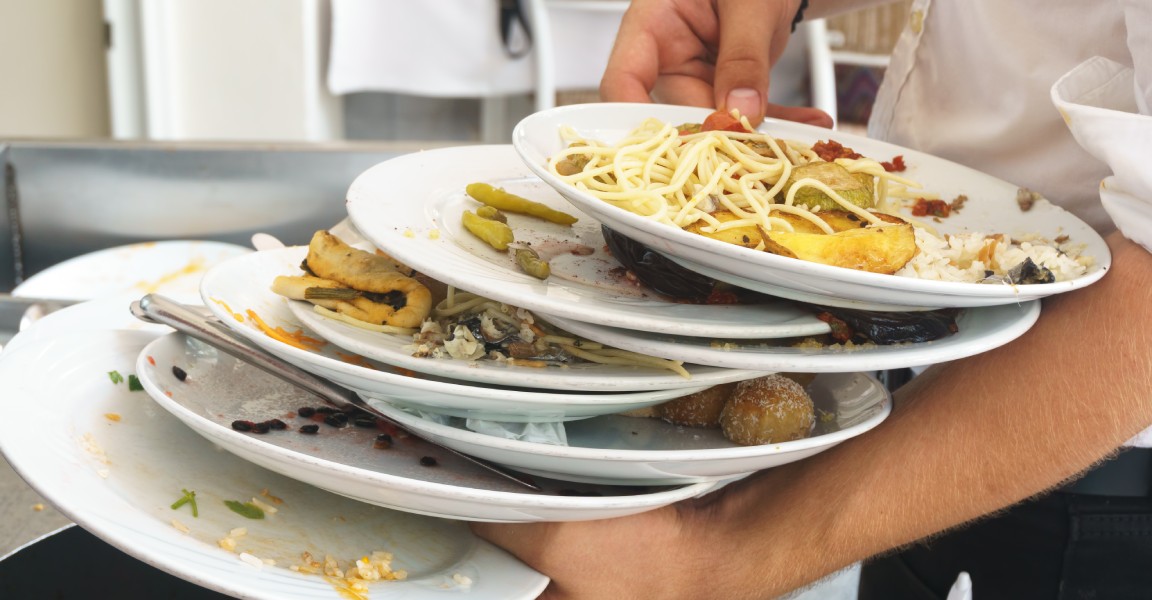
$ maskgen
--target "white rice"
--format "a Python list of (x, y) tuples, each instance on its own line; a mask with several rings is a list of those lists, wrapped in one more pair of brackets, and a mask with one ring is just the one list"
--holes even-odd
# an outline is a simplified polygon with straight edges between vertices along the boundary
[(896, 275), (932, 280), (958, 282), (981, 282), (990, 277), (1003, 276), (1027, 259), (1050, 270), (1058, 282), (1073, 279), (1086, 273), (1093, 260), (1089, 257), (1079, 256), (1077, 251), (1066, 244), (1062, 247), (1048, 240), (1038, 238), (1014, 240), (1004, 234), (967, 233), (938, 236), (918, 226), (915, 230), (919, 253), (899, 271)]

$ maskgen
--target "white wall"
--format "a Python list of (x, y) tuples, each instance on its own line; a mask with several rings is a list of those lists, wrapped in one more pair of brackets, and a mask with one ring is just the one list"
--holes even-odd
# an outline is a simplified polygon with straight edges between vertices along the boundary
[(106, 46), (101, 2), (87, 0), (0, 0), (0, 137), (62, 137), (77, 138), (106, 137), (109, 133), (109, 121), (104, 50)]

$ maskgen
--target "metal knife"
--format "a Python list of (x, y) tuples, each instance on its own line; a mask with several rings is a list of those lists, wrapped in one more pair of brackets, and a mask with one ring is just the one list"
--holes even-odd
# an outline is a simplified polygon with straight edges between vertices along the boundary
[(207, 316), (196, 309), (158, 294), (148, 294), (132, 304), (130, 309), (133, 315), (144, 321), (168, 325), (183, 333), (215, 347), (267, 372), (314, 394), (330, 405), (342, 410), (354, 408), (368, 413), (413, 436), (447, 451), (504, 478), (536, 491), (542, 489), (527, 477), (485, 460), (465, 454), (419, 435), (379, 411), (352, 391), (297, 367), (253, 345), (211, 316)]

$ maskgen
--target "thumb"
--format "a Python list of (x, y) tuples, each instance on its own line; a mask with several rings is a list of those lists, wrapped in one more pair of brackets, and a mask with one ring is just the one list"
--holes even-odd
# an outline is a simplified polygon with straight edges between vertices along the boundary
[(715, 107), (724, 111), (737, 110), (755, 126), (766, 115), (770, 68), (782, 52), (790, 35), (791, 25), (799, 0), (780, 0), (772, 2), (761, 0), (718, 0), (717, 11), (719, 22), (719, 43), (714, 80)]

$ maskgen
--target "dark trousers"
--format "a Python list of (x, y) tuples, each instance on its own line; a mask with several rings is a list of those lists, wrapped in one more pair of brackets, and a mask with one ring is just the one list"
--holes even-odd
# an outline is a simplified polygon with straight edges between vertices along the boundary
[[(1101, 487), (1086, 493), (1074, 487), (1022, 503), (1002, 513), (910, 547), (900, 552), (866, 562), (862, 571), (859, 600), (897, 600), (944, 599), (960, 571), (967, 571), (972, 579), (974, 600), (1103, 600), (1152, 599), (1152, 498), (1148, 495), (1100, 495)], [(1147, 451), (1132, 451), (1133, 456)]]

